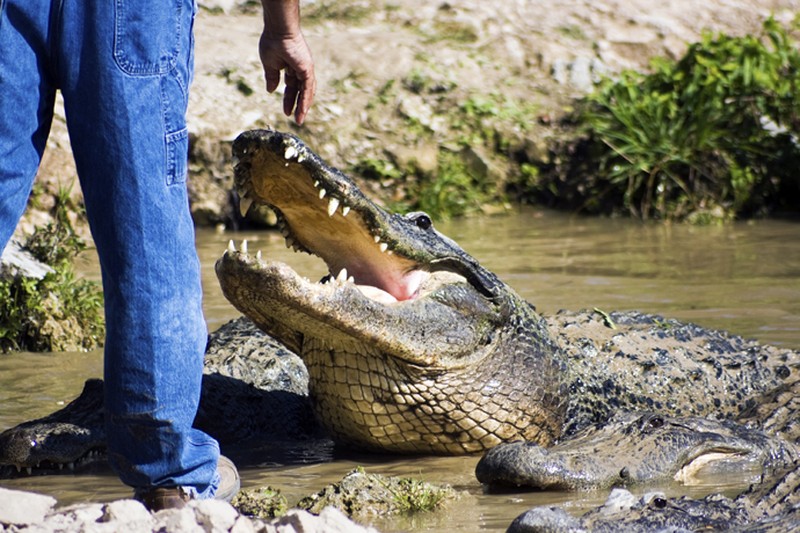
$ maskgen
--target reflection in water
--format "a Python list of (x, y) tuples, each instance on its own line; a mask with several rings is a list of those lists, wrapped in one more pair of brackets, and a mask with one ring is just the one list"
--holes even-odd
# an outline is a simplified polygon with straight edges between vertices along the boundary
[[(795, 222), (765, 221), (699, 228), (680, 225), (644, 224), (635, 221), (575, 217), (547, 211), (527, 210), (507, 216), (461, 220), (437, 224), (439, 230), (451, 237), (544, 313), (597, 307), (606, 311), (634, 309), (687, 320), (790, 348), (800, 349), (800, 227)], [(359, 464), (374, 473), (407, 476), (448, 483), (469, 493), (445, 512), (416, 517), (375, 520), (374, 524), (383, 531), (405, 530), (504, 531), (513, 518), (533, 505), (560, 504), (576, 514), (603, 501), (608, 492), (581, 494), (529, 492), (485, 495), (472, 474), (478, 458), (400, 457), (359, 456), (322, 463), (260, 466), (242, 469), (243, 484), (249, 488), (268, 484), (280, 489), (291, 502), (341, 478)], [(98, 351), (85, 354), (16, 354), (0, 358), (0, 429), (52, 412), (79, 394), (84, 379), (102, 375), (102, 354)], [(320, 259), (287, 251), (279, 234), (268, 232), (246, 232), (222, 235), (200, 230), (197, 243), (203, 267), (206, 317), (211, 331), (239, 314), (221, 295), (213, 270), (215, 260), (223, 253), (229, 239), (248, 239), (252, 250), (261, 248), (265, 258), (284, 261), (312, 280), (327, 274)], [(77, 501), (106, 501), (131, 495), (106, 468), (93, 467), (72, 475), (27, 478), (0, 482), (0, 486), (33, 490), (54, 495), (62, 505)], [(657, 487), (672, 494), (700, 495), (725, 489), (736, 492), (747, 480), (714, 478), (696, 487)], [(88, 277), (99, 279), (95, 259), (89, 254), (78, 263)], [(243, 464), (260, 464), (250, 455)]]

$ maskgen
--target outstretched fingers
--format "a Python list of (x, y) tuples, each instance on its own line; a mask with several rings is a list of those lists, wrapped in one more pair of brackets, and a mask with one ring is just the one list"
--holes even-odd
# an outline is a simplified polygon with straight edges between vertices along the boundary
[(285, 81), (286, 87), (283, 99), (283, 112), (290, 117), (294, 111), (296, 123), (302, 124), (311, 106), (315, 92), (315, 80), (313, 76), (302, 79), (297, 76), (293, 71), (287, 69), (285, 72)]

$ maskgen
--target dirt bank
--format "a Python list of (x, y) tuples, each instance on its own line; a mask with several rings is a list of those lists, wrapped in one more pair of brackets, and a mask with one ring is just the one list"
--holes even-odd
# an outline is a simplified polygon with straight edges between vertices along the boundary
[[(486, 146), (473, 128), (489, 128), (502, 132), (503, 151), (515, 151), (530, 159), (540, 156), (553, 129), (554, 118), (570, 107), (572, 99), (590, 89), (593, 78), (628, 68), (644, 69), (653, 55), (676, 57), (706, 29), (739, 35), (755, 31), (769, 14), (788, 22), (800, 6), (799, 0), (728, 0), (713, 3), (673, 0), (655, 5), (647, 0), (604, 0), (483, 2), (476, 0), (430, 3), (407, 0), (320, 0), (303, 3), (305, 32), (314, 53), (320, 83), (315, 105), (304, 127), (298, 128), (281, 115), (278, 95), (265, 95), (256, 46), (261, 27), (260, 15), (249, 2), (210, 0), (202, 2), (196, 25), (196, 74), (190, 102), (189, 125), (192, 138), (190, 190), (194, 217), (199, 225), (237, 224), (230, 197), (229, 142), (242, 130), (268, 126), (295, 131), (329, 162), (343, 169), (363, 169), (365, 189), (384, 202), (401, 202), (414, 191), (414, 180), (436, 173), (442, 151), (457, 154), (473, 172), (501, 187), (506, 176), (518, 170), (495, 146)], [(18, 231), (29, 233), (33, 224), (44, 221), (58, 186), (76, 180), (60, 103), (37, 184), (35, 207), (30, 207)]]

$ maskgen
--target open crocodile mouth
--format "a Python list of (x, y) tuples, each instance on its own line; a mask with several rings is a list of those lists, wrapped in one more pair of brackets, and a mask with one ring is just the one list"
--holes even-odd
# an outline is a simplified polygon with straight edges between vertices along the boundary
[(754, 474), (760, 474), (763, 469), (757, 458), (748, 450), (740, 448), (713, 447), (698, 452), (689, 457), (675, 473), (673, 479), (685, 485), (693, 485), (702, 483), (702, 478), (717, 475), (734, 473), (740, 475), (750, 472)]
[(264, 130), (243, 133), (233, 144), (236, 186), (240, 199), (240, 208), (244, 214), (253, 202), (268, 205), (276, 214), (279, 228), (289, 247), (321, 257), (326, 264), (331, 278), (352, 281), (366, 295), (383, 303), (409, 300), (417, 297), (431, 267), (430, 263), (413, 256), (422, 248), (415, 240), (431, 229), (431, 220), (423, 213), (413, 213), (403, 217), (385, 212), (366, 198), (350, 179), (337, 170), (328, 166), (299, 140), (292, 136)]

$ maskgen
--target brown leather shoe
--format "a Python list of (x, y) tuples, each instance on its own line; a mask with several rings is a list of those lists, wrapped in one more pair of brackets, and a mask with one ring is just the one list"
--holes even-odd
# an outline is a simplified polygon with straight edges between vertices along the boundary
[(146, 508), (152, 512), (156, 512), (165, 509), (179, 509), (184, 507), (191, 499), (188, 493), (180, 487), (158, 487), (136, 493), (134, 497), (145, 505)]
[[(136, 490), (133, 498), (143, 503), (148, 510), (155, 512), (165, 509), (181, 509), (192, 499), (189, 493), (180, 487), (158, 487), (144, 490)], [(229, 502), (237, 494), (240, 488), (240, 478), (237, 470), (233, 462), (225, 456), (219, 455), (217, 470), (220, 476), (220, 483), (214, 498)]]

